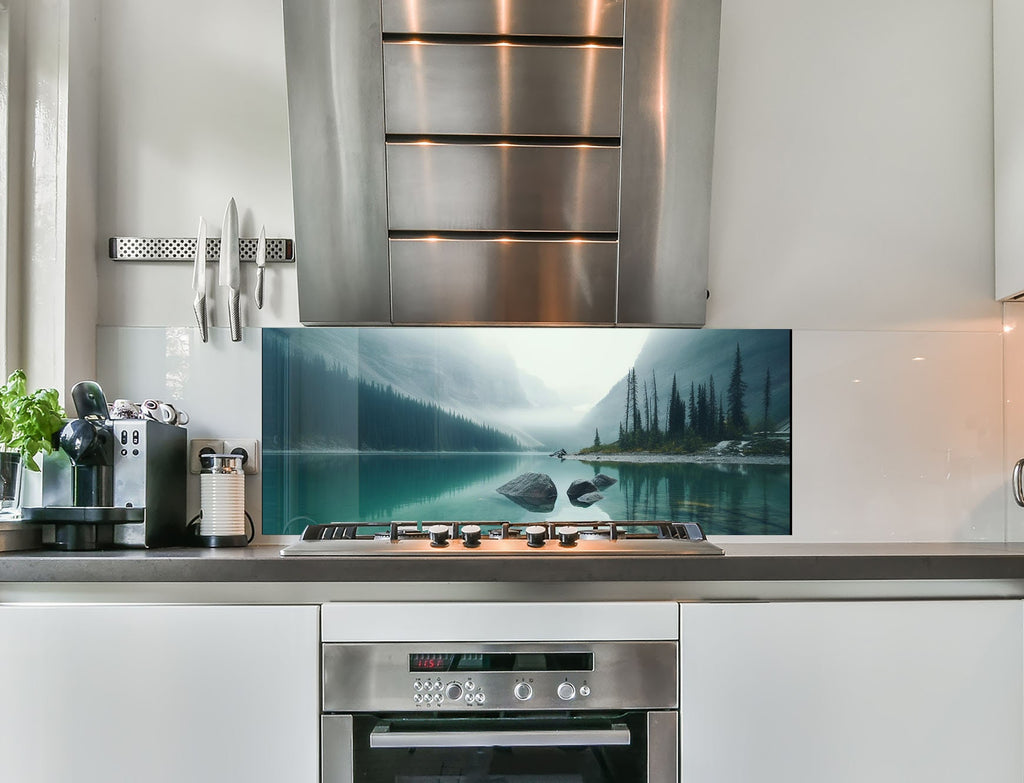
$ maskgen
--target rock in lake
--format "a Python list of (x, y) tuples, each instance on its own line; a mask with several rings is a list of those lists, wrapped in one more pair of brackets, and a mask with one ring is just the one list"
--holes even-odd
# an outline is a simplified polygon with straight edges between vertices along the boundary
[(617, 482), (617, 479), (608, 476), (602, 473), (599, 473), (590, 480), (598, 489), (604, 489)]
[(598, 492), (588, 492), (570, 501), (575, 506), (582, 506), (584, 507), (589, 506), (603, 499), (603, 495)]
[(537, 510), (552, 510), (554, 502), (557, 497), (557, 490), (551, 478), (546, 474), (530, 472), (519, 475), (495, 490), (524, 507), (537, 507)]
[(567, 494), (570, 500), (574, 501), (584, 494), (597, 492), (597, 487), (590, 480), (580, 479), (572, 482), (567, 490)]

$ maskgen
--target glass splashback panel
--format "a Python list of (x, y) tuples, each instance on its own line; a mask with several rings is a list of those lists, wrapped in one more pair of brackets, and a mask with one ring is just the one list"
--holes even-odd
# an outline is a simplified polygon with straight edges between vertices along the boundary
[(674, 520), (700, 522), (708, 535), (791, 533), (791, 333), (787, 330), (748, 330), (346, 327), (263, 329), (263, 534), (299, 534), (307, 523), (414, 521)]

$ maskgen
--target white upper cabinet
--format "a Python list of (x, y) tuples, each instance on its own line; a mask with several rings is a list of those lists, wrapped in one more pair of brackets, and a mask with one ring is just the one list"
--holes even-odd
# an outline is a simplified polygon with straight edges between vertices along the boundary
[(993, 0), (994, 164), (995, 295), (999, 299), (1015, 298), (1024, 292), (1024, 0)]

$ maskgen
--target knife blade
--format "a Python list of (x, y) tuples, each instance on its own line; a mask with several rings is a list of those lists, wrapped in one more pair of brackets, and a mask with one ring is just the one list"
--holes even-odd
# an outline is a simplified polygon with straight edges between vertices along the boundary
[(258, 239), (255, 259), (256, 267), (256, 281), (254, 295), (254, 299), (257, 309), (262, 309), (263, 305), (264, 291), (264, 281), (266, 257), (266, 238), (265, 225), (261, 227)]
[(240, 287), (238, 218), (235, 200), (231, 197), (226, 209), (223, 223), (219, 264), (219, 285), (229, 288), (229, 304), (228, 309), (231, 340), (235, 342), (241, 341), (240, 312), (239, 307)]
[(200, 217), (197, 239), (197, 245), (194, 263), (192, 286), (195, 293), (193, 306), (202, 342), (208, 342), (208, 326), (206, 302), (206, 249), (207, 225), (204, 217)]

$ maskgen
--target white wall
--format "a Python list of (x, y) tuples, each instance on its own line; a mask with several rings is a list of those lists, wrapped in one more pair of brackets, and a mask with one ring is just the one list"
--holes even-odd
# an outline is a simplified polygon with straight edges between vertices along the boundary
[[(212, 237), (219, 236), (226, 203), (233, 196), (238, 204), (241, 236), (255, 237), (263, 224), (269, 238), (293, 235), (281, 0), (102, 0), (100, 92), (101, 136), (99, 155), (99, 233), (102, 240), (112, 236), (174, 237), (195, 235), (199, 217), (206, 216)], [(115, 263), (105, 259), (106, 246), (100, 248), (99, 279), (102, 291), (99, 319), (101, 325), (191, 325), (191, 266)], [(244, 325), (298, 325), (294, 267), (268, 266), (267, 300), (261, 312), (252, 307), (253, 269), (248, 263), (243, 270)], [(227, 325), (226, 297), (218, 296), (212, 318), (215, 325)]]
[[(712, 220), (709, 328), (793, 328), (794, 332), (794, 535), (800, 540), (1003, 540), (1006, 522), (1002, 416), (1002, 310), (993, 297), (992, 22), (989, 3), (962, 0), (724, 0)], [(271, 236), (293, 236), (280, 0), (101, 0), (99, 235), (189, 236), (203, 214), (216, 237), (227, 197), (240, 203), (243, 237), (265, 224)], [(186, 327), (192, 323), (189, 266), (114, 263), (99, 257), (100, 325)], [(298, 325), (294, 269), (273, 268), (268, 280), (269, 306), (257, 313), (244, 294), (245, 325)], [(101, 330), (100, 367), (111, 365), (102, 355), (130, 340), (124, 329)], [(216, 416), (197, 399), (189, 404), (197, 427), (208, 428)], [(218, 349), (225, 366), (252, 358), (226, 342)], [(214, 324), (225, 325), (224, 297), (217, 298)]]

